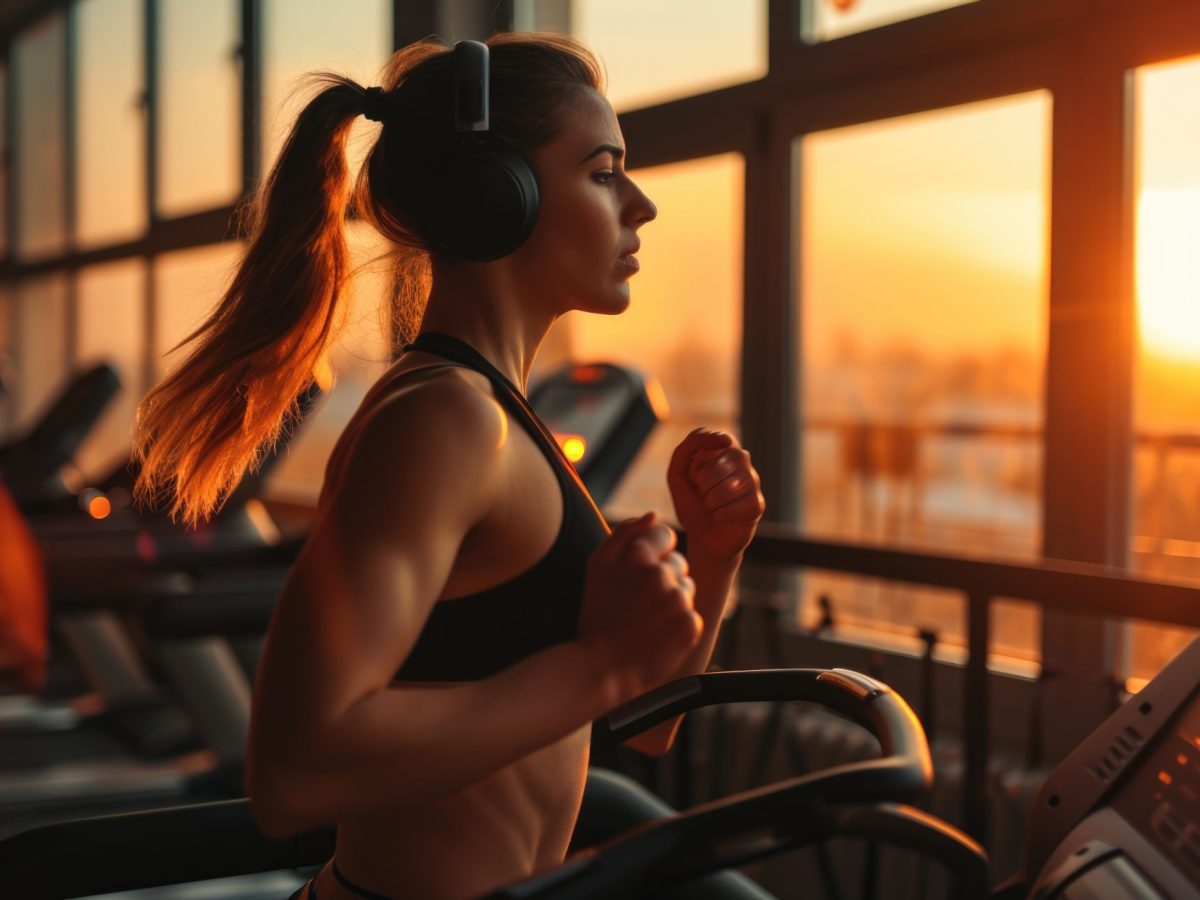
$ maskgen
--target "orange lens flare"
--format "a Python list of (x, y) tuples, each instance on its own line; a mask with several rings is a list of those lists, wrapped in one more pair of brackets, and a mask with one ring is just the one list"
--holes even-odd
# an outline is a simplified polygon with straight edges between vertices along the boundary
[(111, 504), (107, 497), (100, 495), (91, 499), (88, 505), (88, 512), (91, 517), (98, 520), (107, 518), (111, 514), (112, 508)]

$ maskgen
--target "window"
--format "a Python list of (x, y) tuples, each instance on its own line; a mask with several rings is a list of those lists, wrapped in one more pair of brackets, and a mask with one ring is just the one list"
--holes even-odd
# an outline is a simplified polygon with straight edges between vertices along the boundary
[(10, 324), (12, 336), (13, 375), (9, 388), (17, 430), (22, 431), (36, 420), (52, 397), (62, 390), (69, 375), (67, 338), (69, 331), (67, 284), (64, 276), (55, 275), (20, 282), (11, 288)]
[[(814, 534), (932, 548), (1029, 557), (1040, 554), (1041, 417), (1047, 307), (1047, 232), (1049, 95), (1034, 93), (814, 134), (797, 141), (802, 376), (802, 526)], [(861, 618), (912, 626), (917, 606), (933, 621), (958, 617), (958, 609), (927, 602), (930, 593), (889, 585), (868, 604), (843, 596), (838, 608), (857, 606)], [(808, 601), (828, 589), (821, 575), (805, 579)]]
[(189, 0), (159, 0), (159, 72), (160, 96), (157, 137), (159, 154), (157, 194), (158, 213), (166, 218), (234, 202), (241, 187), (240, 115), (241, 69), (234, 54), (239, 41), (238, 2), (231, 0), (198, 4)]
[[(1196, 234), (1200, 233), (1200, 111), (1192, 101), (1200, 90), (1200, 57), (1143, 68), (1134, 73), (1136, 240), (1135, 264), (1138, 340), (1136, 357), (1133, 468), (1134, 485), (1131, 552), (1134, 568), (1148, 575), (1200, 580), (1200, 410), (1200, 258), (1195, 251)], [(1189, 630), (1135, 624), (1131, 629), (1127, 672), (1135, 678), (1151, 678), (1195, 633)]]
[(570, 7), (570, 31), (598, 54), (608, 71), (608, 97), (617, 112), (762, 78), (767, 73), (767, 3), (763, 0), (747, 0), (734, 4), (717, 0), (657, 0), (653, 4), (633, 0), (574, 0)]
[(826, 41), (971, 2), (974, 0), (801, 0), (803, 13), (802, 24), (802, 37), (811, 42)]
[[(296, 3), (283, 0), (263, 0), (264, 57), (263, 78), (263, 171), (269, 171), (300, 110), (313, 92), (301, 78), (311, 71), (332, 71), (349, 76), (365, 86), (376, 85), (378, 72), (392, 52), (391, 3), (384, 0), (350, 0), (336, 4)], [(358, 167), (379, 127), (361, 118), (355, 122), (348, 146), (352, 173)]]
[(630, 172), (632, 177), (658, 207), (658, 218), (639, 230), (641, 271), (632, 278), (629, 309), (616, 317), (571, 312), (555, 328), (567, 329), (565, 341), (576, 361), (605, 361), (629, 365), (661, 382), (671, 413), (669, 421), (655, 429), (610, 500), (609, 510), (641, 514), (652, 508), (673, 520), (674, 510), (664, 476), (673, 448), (693, 429), (705, 424), (740, 436), (737, 418), (741, 338), (744, 161), (740, 155), (730, 154)]
[(80, 272), (77, 284), (78, 319), (77, 368), (105, 361), (118, 369), (122, 387), (77, 453), (74, 463), (86, 482), (93, 482), (106, 475), (129, 454), (136, 407), (145, 391), (143, 364), (145, 359), (145, 263), (139, 258), (92, 267)]
[(175, 353), (177, 345), (191, 334), (214, 308), (231, 282), (243, 250), (240, 244), (232, 242), (163, 254), (154, 260), (155, 298), (154, 333), (151, 337), (151, 352), (154, 363), (154, 381), (158, 380), (187, 354), (186, 347)]
[(76, 242), (81, 246), (92, 246), (140, 237), (146, 228), (144, 71), (142, 3), (138, 0), (85, 0), (76, 7), (76, 28), (78, 36), (76, 74), (78, 152), (75, 157), (77, 184)]
[(13, 41), (12, 68), (16, 83), (16, 123), (13, 141), (16, 158), (14, 170), (17, 199), (16, 254), (25, 259), (62, 252), (66, 247), (65, 125), (64, 80), (65, 29), (63, 16), (55, 15), (40, 21)]

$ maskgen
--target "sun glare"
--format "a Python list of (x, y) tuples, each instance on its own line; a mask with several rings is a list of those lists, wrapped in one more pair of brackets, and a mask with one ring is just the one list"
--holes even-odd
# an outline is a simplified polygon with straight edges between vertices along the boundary
[(1138, 203), (1137, 280), (1137, 304), (1140, 339), (1146, 352), (1162, 356), (1200, 362), (1200, 254), (1196, 254), (1196, 236), (1200, 231), (1200, 188), (1177, 188), (1143, 190)]

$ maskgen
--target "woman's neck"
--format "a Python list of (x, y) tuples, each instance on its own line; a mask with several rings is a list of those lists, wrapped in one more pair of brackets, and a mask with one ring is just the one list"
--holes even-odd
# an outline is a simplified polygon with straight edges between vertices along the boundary
[(481, 283), (471, 286), (454, 283), (455, 279), (440, 279), (435, 279), (420, 326), (420, 332), (439, 332), (462, 340), (479, 352), (524, 393), (538, 350), (555, 320), (535, 303), (500, 285)]

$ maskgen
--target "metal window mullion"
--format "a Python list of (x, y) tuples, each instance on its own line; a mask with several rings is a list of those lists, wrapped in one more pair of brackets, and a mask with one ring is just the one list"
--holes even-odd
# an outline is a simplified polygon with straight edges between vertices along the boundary
[(779, 73), (788, 62), (804, 52), (805, 47), (799, 39), (800, 24), (806, 9), (807, 0), (768, 0), (767, 21), (768, 77)]
[(772, 521), (794, 521), (797, 513), (798, 433), (799, 400), (796, 389), (798, 311), (795, 300), (795, 262), (791, 250), (794, 243), (793, 198), (796, 187), (792, 163), (791, 138), (773, 112), (761, 112), (753, 139), (745, 154), (745, 194), (743, 250), (743, 327), (740, 396), (743, 444), (752, 452)]
[(240, 54), (242, 71), (242, 195), (247, 196), (256, 189), (262, 175), (262, 65), (263, 25), (262, 0), (241, 0), (241, 19)]
[(392, 0), (392, 16), (393, 50), (397, 50), (409, 44), (435, 33), (437, 29), (437, 0)]
[[(1132, 370), (1133, 350), (1130, 203), (1128, 191), (1129, 142), (1127, 73), (1118, 49), (1107, 46), (1102, 29), (1080, 32), (1070, 58), (1064, 57), (1054, 84), (1055, 110), (1052, 131), (1049, 301), (1045, 396), (1043, 472), (1043, 555), (1123, 568), (1128, 559), (1132, 413)], [(1042, 625), (1042, 663), (1057, 676), (1047, 684), (1043, 714), (1049, 759), (1060, 759), (1108, 714), (1118, 627), (1114, 624), (1047, 612)]]

